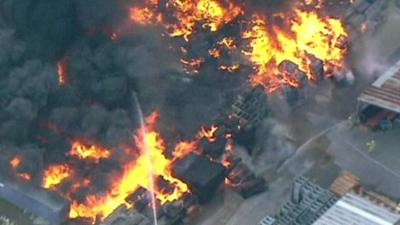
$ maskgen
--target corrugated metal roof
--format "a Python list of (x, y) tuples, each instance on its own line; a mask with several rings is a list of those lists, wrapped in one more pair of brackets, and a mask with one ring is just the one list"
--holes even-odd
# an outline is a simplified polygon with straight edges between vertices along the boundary
[(344, 196), (321, 217), (317, 221), (312, 224), (315, 225), (341, 225), (345, 224), (360, 225), (393, 225), (400, 220), (400, 214), (389, 209), (380, 204), (365, 197), (359, 195), (355, 193), (349, 193)]
[(359, 96), (358, 100), (362, 102), (380, 107), (395, 112), (400, 113), (400, 60), (398, 63), (389, 69), (378, 79)]

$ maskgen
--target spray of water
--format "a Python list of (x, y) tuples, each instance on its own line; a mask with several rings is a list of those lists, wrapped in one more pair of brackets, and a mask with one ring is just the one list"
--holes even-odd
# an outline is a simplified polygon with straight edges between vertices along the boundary
[(145, 139), (146, 133), (146, 123), (145, 125), (142, 109), (136, 94), (135, 92), (132, 92), (132, 98), (137, 110), (140, 123), (141, 129), (140, 128), (142, 139), (143, 137), (144, 148), (143, 150), (145, 155), (147, 159), (147, 168), (149, 179), (149, 183), (150, 181), (149, 187), (151, 195), (151, 204), (153, 215), (153, 219), (154, 225), (158, 225), (157, 217), (156, 202), (154, 183), (153, 170), (152, 158), (150, 153)]

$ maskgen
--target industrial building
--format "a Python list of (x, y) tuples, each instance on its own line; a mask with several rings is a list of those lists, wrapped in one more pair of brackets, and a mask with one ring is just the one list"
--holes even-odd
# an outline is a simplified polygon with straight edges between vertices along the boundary
[(33, 187), (32, 185), (17, 181), (13, 181), (8, 178), (4, 175), (0, 175), (0, 198), (6, 200), (16, 206), (45, 220), (48, 224), (53, 225), (58, 225), (67, 220), (69, 211), (69, 203), (64, 199), (52, 192), (45, 190)]
[(397, 203), (386, 197), (376, 193), (366, 190), (361, 186), (358, 178), (349, 172), (343, 171), (339, 177), (334, 181), (330, 188), (335, 193), (342, 197), (330, 209), (317, 220), (313, 225), (339, 225), (351, 223), (353, 225), (397, 225), (400, 221), (400, 210)]
[(383, 129), (387, 127), (391, 127), (393, 121), (395, 121), (400, 113), (400, 61), (390, 68), (374, 82), (371, 86), (364, 90), (358, 98), (358, 104), (357, 109), (359, 116), (361, 122), (366, 125), (373, 128), (378, 127)]
[(313, 183), (307, 179), (303, 177), (298, 177), (295, 182), (292, 189), (292, 193), (290, 201), (288, 202), (282, 207), (277, 215), (273, 217), (268, 216), (260, 221), (259, 225), (310, 225), (314, 222), (328, 210), (331, 206), (335, 204), (338, 199), (335, 194), (330, 191), (323, 188)]
[(261, 220), (259, 225), (354, 225), (400, 225), (400, 204), (382, 195), (366, 190), (361, 186), (358, 178), (347, 171), (343, 171), (337, 179), (332, 184), (329, 191), (320, 187), (303, 177), (298, 178), (293, 185), (291, 200), (283, 206), (278, 214), (274, 217), (268, 216)]
[(345, 224), (360, 225), (394, 225), (400, 223), (400, 213), (395, 208), (391, 208), (383, 202), (376, 199), (369, 195), (364, 193), (362, 194), (354, 192), (350, 192), (345, 195), (312, 225), (341, 225)]
[(400, 61), (390, 68), (359, 96), (358, 100), (361, 108), (364, 105), (372, 105), (377, 106), (384, 109), (398, 113), (400, 113)]

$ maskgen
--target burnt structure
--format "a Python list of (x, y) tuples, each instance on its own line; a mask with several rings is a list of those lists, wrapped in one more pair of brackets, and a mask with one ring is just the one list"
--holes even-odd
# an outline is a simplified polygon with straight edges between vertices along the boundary
[(112, 214), (105, 219), (100, 225), (124, 225), (128, 224), (133, 225), (151, 225), (152, 221), (148, 218), (142, 214), (133, 209), (128, 209), (125, 205), (121, 205), (116, 209), (114, 210)]
[(264, 119), (268, 112), (267, 103), (267, 98), (265, 93), (262, 87), (259, 86), (245, 91), (241, 94), (237, 96), (236, 100), (232, 106), (232, 116), (237, 119), (238, 119), (240, 124), (243, 124), (244, 128), (248, 128), (255, 127)]
[(11, 181), (6, 177), (0, 174), (0, 198), (4, 199), (18, 207), (27, 211), (43, 219), (48, 223), (52, 225), (58, 225), (62, 223), (67, 220), (69, 211), (69, 204), (67, 201), (51, 191), (47, 191), (42, 189), (36, 188), (29, 184), (24, 183), (17, 181)]
[(209, 201), (220, 184), (224, 181), (225, 175), (225, 168), (220, 164), (216, 162), (211, 161), (204, 156), (194, 154), (190, 154), (182, 158), (177, 160), (174, 164), (172, 168), (172, 174), (177, 178), (185, 182), (196, 196), (199, 198), (200, 203), (203, 203)]
[(238, 159), (227, 159), (229, 162), (228, 170), (229, 172), (226, 178), (227, 182), (226, 183), (228, 187), (232, 189), (238, 193), (244, 198), (249, 198), (255, 195), (263, 192), (267, 190), (267, 184), (264, 178), (257, 176), (247, 165), (243, 163)]

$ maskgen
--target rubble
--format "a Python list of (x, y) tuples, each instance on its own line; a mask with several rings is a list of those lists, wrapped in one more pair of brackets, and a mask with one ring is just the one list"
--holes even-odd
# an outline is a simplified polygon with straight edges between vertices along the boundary
[(239, 193), (243, 198), (248, 198), (263, 192), (267, 190), (267, 185), (265, 179), (261, 177), (257, 177), (244, 163), (239, 162), (231, 169), (226, 178), (228, 182), (226, 182), (227, 186), (231, 188), (235, 191)]
[(243, 198), (249, 198), (255, 195), (263, 192), (267, 190), (267, 187), (265, 179), (260, 177), (257, 177), (257, 178), (249, 180), (249, 181), (243, 183), (236, 188), (236, 189)]
[(151, 201), (151, 193), (146, 190), (146, 189), (142, 187), (138, 187), (136, 190), (125, 199), (128, 203), (132, 204), (137, 210), (142, 211)]
[(239, 120), (240, 124), (244, 125), (244, 127), (255, 127), (264, 119), (268, 112), (267, 105), (267, 98), (263, 89), (263, 88), (258, 86), (249, 90), (244, 91), (242, 94), (238, 95), (236, 100), (232, 106), (232, 115)]
[(278, 66), (278, 70), (282, 73), (288, 75), (294, 79), (302, 86), (304, 86), (305, 85), (307, 81), (307, 77), (305, 73), (300, 70), (298, 65), (293, 62), (289, 60), (283, 60)]
[(336, 41), (335, 47), (336, 47), (340, 49), (347, 49), (348, 47), (348, 37), (347, 37), (343, 35), (341, 35)]
[(152, 221), (148, 218), (142, 214), (139, 213), (135, 210), (131, 208), (129, 210), (125, 204), (124, 204), (122, 205), (121, 205), (113, 211), (113, 213), (108, 216), (100, 225), (123, 225), (127, 224), (132, 225), (151, 225)]
[(237, 144), (245, 147), (249, 154), (251, 154), (256, 142), (256, 128), (254, 127), (244, 127), (237, 132), (234, 140), (235, 144)]
[(308, 58), (309, 62), (310, 60), (309, 67), (311, 74), (315, 80), (316, 81), (323, 80), (324, 78), (324, 64), (322, 60), (315, 57), (316, 56), (310, 55)]
[(202, 149), (204, 154), (211, 157), (212, 158), (219, 158), (223, 154), (226, 143), (226, 139), (223, 137), (219, 136), (212, 142), (208, 141), (206, 138), (202, 138), (199, 143), (199, 147)]
[(184, 217), (185, 213), (185, 209), (182, 201), (173, 201), (175, 202), (168, 203), (163, 206), (163, 211), (165, 216), (173, 223), (174, 223), (180, 220)]

